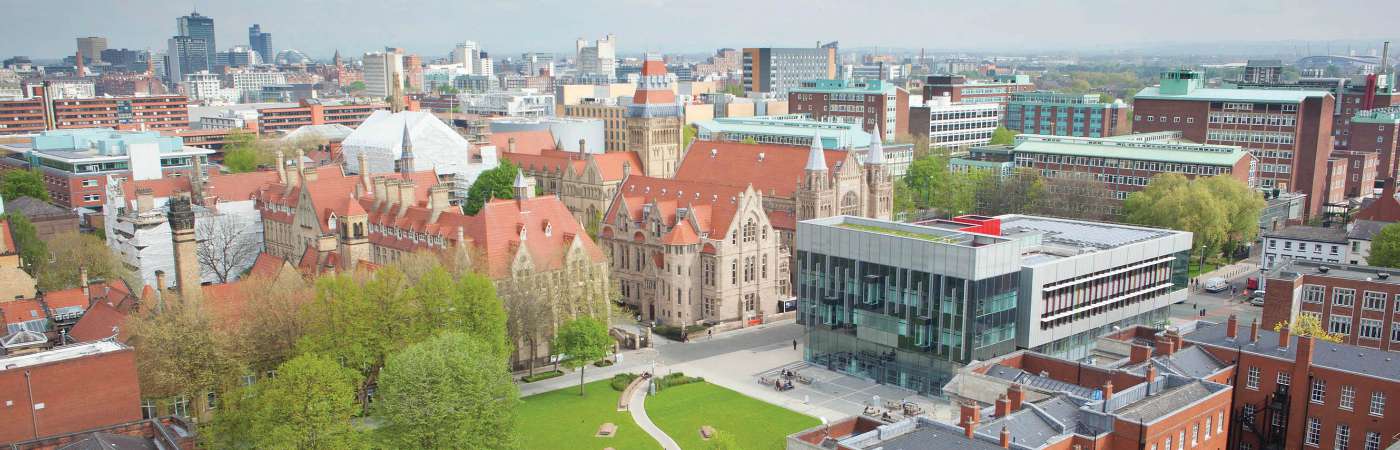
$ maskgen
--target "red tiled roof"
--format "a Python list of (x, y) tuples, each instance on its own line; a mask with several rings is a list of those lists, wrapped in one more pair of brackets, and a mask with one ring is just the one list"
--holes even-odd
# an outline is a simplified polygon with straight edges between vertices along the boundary
[(98, 302), (89, 308), (69, 332), (69, 336), (80, 342), (93, 341), (107, 338), (112, 336), (114, 326), (117, 330), (117, 340), (124, 343), (130, 335), (123, 325), (128, 315), (118, 310), (115, 306), (105, 302)]
[(5, 255), (17, 253), (17, 248), (12, 235), (8, 218), (0, 218), (0, 238), (3, 242), (3, 248), (0, 248), (0, 254), (5, 254)]
[[(540, 270), (553, 270), (563, 266), (567, 250), (577, 239), (593, 262), (601, 262), (605, 258), (600, 248), (591, 240), (572, 214), (556, 196), (543, 196), (519, 201), (498, 199), (487, 203), (476, 216), (450, 214), (462, 218), (465, 233), (486, 256), (490, 275), (495, 278), (508, 275), (515, 249), (521, 244), (520, 236), (521, 228), (525, 230), (524, 246), (531, 256), (535, 267)], [(546, 236), (545, 228), (550, 230)]]
[[(593, 155), (593, 159), (598, 167), (603, 179), (607, 181), (614, 181), (624, 179), (624, 173), (631, 175), (642, 175), (641, 169), (642, 164), (637, 153), (632, 151), (626, 151), (622, 152), (615, 152)], [(624, 171), (624, 162), (628, 169)]]
[[(635, 91), (633, 98), (633, 103), (642, 104), (672, 104), (676, 102), (675, 94), (669, 89), (660, 89), (640, 88)], [(656, 60), (648, 60), (643, 63), (641, 72), (641, 76), (645, 77), (656, 76), (665, 76), (667, 71), (663, 62)]]
[(0, 319), (3, 319), (3, 324), (6, 325), (29, 321), (47, 317), (40, 303), (37, 299), (23, 299), (11, 301), (0, 302)]
[(276, 277), (286, 263), (285, 259), (266, 253), (260, 253), (254, 264), (250, 269), (249, 274), (253, 276), (268, 278)]
[(546, 150), (555, 150), (557, 142), (551, 132), (547, 130), (526, 131), (493, 133), (489, 137), (490, 144), (496, 147), (498, 155), (506, 156), (509, 152), (509, 139), (516, 138), (515, 153), (537, 155)]
[(618, 214), (625, 213), (631, 221), (640, 220), (644, 204), (654, 204), (667, 226), (675, 226), (677, 209), (688, 208), (693, 215), (700, 234), (712, 236), (724, 236), (737, 208), (737, 199), (747, 188), (701, 181), (688, 181), (648, 177), (639, 175), (630, 177), (619, 187), (617, 196), (605, 216), (605, 223), (616, 223)]
[[(715, 183), (742, 186), (752, 183), (755, 189), (764, 195), (791, 199), (804, 176), (810, 147), (804, 146), (769, 144), (749, 144), (734, 142), (696, 140), (692, 142), (675, 175), (678, 180), (701, 180)], [(847, 158), (849, 153), (839, 150), (825, 150), (825, 159), (829, 173), (834, 174)], [(760, 152), (764, 157), (759, 160)]]
[(552, 150), (545, 150), (535, 154), (507, 153), (502, 156), (529, 172), (539, 171), (558, 172), (568, 169), (575, 176), (583, 174), (590, 159), (596, 164), (601, 177), (606, 181), (620, 181), (624, 176), (624, 166), (628, 167), (627, 172), (633, 175), (641, 175), (641, 162), (637, 154), (631, 151), (581, 155), (577, 153)]
[(1355, 219), (1362, 220), (1369, 220), (1385, 222), (1400, 222), (1400, 201), (1395, 196), (1396, 192), (1395, 179), (1384, 180), (1385, 185), (1382, 194), (1369, 204), (1356, 213)]
[(698, 243), (698, 235), (693, 231), (688, 223), (683, 222), (672, 228), (672, 231), (661, 239), (661, 243), (667, 245), (689, 245)]

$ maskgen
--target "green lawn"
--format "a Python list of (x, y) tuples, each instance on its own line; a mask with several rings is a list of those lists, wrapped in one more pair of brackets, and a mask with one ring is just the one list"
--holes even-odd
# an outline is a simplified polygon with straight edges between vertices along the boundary
[(729, 433), (735, 444), (744, 449), (780, 449), (785, 447), (785, 438), (788, 434), (818, 425), (819, 420), (707, 383), (692, 383), (667, 389), (646, 400), (646, 409), (650, 418), (684, 449), (704, 450), (707, 443), (700, 438), (699, 430), (702, 425), (710, 425), (719, 433)]
[[(608, 379), (585, 384), (586, 396), (580, 397), (576, 386), (522, 398), (518, 413), (517, 431), (519, 438), (519, 447), (525, 449), (602, 449), (608, 447), (620, 450), (659, 449), (658, 443), (637, 426), (628, 412), (615, 411), (620, 394), (611, 388)], [(616, 436), (609, 438), (594, 437), (598, 427), (607, 421), (618, 426)]]

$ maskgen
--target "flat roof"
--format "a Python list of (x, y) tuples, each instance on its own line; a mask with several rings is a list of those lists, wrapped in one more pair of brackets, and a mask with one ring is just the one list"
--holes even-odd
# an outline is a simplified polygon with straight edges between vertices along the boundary
[[(1329, 263), (1318, 261), (1295, 259), (1285, 259), (1282, 263), (1270, 270), (1269, 275), (1275, 277), (1295, 276), (1306, 273), (1310, 275), (1396, 285), (1400, 285), (1400, 269), (1360, 265)], [(1322, 266), (1327, 268), (1325, 273), (1321, 271)], [(1385, 274), (1385, 278), (1381, 278), (1381, 274)]]
[(1394, 106), (1389, 107), (1358, 111), (1352, 116), (1351, 121), (1355, 123), (1396, 124), (1400, 122), (1400, 107)]
[(1170, 230), (1147, 228), (1109, 223), (1083, 221), (1027, 216), (1000, 216), (1003, 235), (1009, 230), (1032, 230), (1044, 233), (1042, 241), (1057, 244), (1081, 247), (1091, 247), (1099, 249), (1108, 249), (1167, 236), (1182, 232)]
[(1090, 157), (1222, 166), (1232, 166), (1247, 155), (1248, 151), (1238, 146), (1203, 144), (1180, 142), (1164, 142), (1159, 140), (1135, 141), (1125, 137), (1115, 138), (1089, 138), (1037, 135), (1020, 135), (1014, 148), (1014, 152), (1020, 152)]
[(1181, 95), (1171, 95), (1161, 94), (1159, 86), (1145, 87), (1135, 95), (1134, 99), (1231, 101), (1274, 103), (1299, 103), (1310, 97), (1321, 97), (1331, 94), (1325, 91), (1262, 89), (1243, 89), (1201, 88), (1193, 89), (1189, 93)]
[(0, 371), (22, 368), (50, 363), (76, 359), (88, 356), (109, 353), (127, 349), (127, 346), (113, 341), (102, 340), (60, 347), (45, 351), (14, 356), (0, 358)]

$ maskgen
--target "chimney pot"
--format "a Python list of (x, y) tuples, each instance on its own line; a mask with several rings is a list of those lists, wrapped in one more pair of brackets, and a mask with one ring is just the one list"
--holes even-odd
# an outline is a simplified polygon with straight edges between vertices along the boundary
[(1009, 408), (1010, 412), (1020, 411), (1025, 398), (1025, 392), (1023, 388), (1020, 384), (1014, 384), (1008, 389), (1007, 396), (1009, 403)]
[(1006, 417), (1010, 412), (1010, 402), (1007, 395), (1003, 392), (996, 401), (995, 416), (998, 417)]
[(1298, 339), (1298, 345), (1295, 362), (1295, 367), (1310, 367), (1314, 348), (1315, 339), (1310, 336), (1300, 336)]
[(1259, 330), (1258, 319), (1254, 319), (1251, 323), (1250, 328), (1250, 343), (1257, 343)]
[(1278, 348), (1281, 350), (1285, 350), (1288, 348), (1290, 341), (1291, 331), (1288, 324), (1284, 324), (1278, 331)]
[(1238, 320), (1236, 314), (1231, 314), (1228, 318), (1227, 322), (1226, 337), (1231, 340), (1234, 340), (1237, 336)]
[(1010, 437), (1010, 433), (1007, 427), (1004, 424), (1000, 433), (1000, 446), (1005, 449), (1009, 447), (1011, 441)]

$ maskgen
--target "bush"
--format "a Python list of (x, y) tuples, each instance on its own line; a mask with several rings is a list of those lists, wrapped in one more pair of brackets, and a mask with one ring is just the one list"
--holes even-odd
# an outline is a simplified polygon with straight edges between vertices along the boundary
[(550, 371), (537, 373), (533, 375), (522, 377), (522, 381), (528, 383), (562, 376), (563, 372), (559, 370), (552, 370)]
[(610, 384), (613, 389), (620, 392), (625, 390), (639, 375), (631, 373), (622, 373), (614, 376), (611, 380)]
[[(676, 326), (659, 325), (652, 328), (654, 333), (675, 341), (681, 341), (683, 336), (681, 328)], [(684, 334), (692, 334), (709, 329), (711, 325), (691, 325), (684, 328)]]
[(667, 374), (656, 381), (657, 389), (659, 390), (675, 386), (693, 383), (704, 382), (704, 377), (689, 377), (680, 372), (674, 372), (676, 373)]
[(612, 361), (607, 359), (603, 359), (594, 362), (593, 365), (597, 367), (605, 367), (613, 365), (615, 363)]

